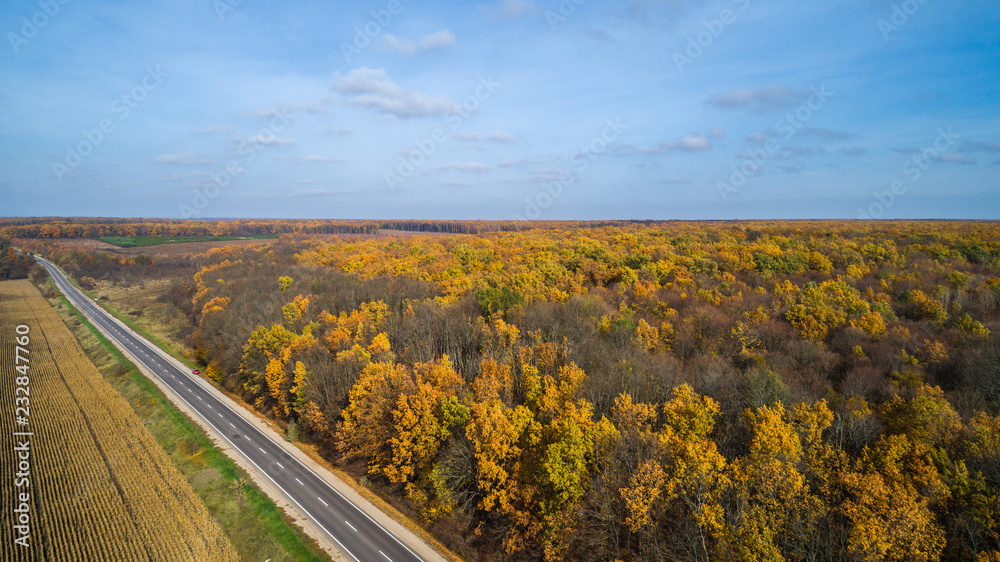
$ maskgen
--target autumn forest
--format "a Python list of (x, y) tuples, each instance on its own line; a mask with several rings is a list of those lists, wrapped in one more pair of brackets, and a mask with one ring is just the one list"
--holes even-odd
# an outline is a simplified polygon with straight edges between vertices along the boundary
[[(411, 517), (460, 557), (472, 560), (1000, 560), (1000, 224), (993, 222), (855, 221), (516, 223), (407, 221), (222, 221), (216, 222), (40, 219), (0, 221), (4, 276), (45, 280), (12, 246), (51, 258), (85, 287), (150, 285), (157, 300), (184, 320), (177, 337), (208, 378), (261, 412)], [(278, 234), (279, 238), (197, 252), (155, 253), (75, 246), (72, 241), (103, 236), (222, 236)]]

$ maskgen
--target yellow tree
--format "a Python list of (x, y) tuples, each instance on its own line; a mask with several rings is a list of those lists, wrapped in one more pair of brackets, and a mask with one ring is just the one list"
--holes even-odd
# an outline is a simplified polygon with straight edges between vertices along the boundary
[(920, 384), (908, 400), (896, 395), (882, 407), (882, 413), (889, 432), (907, 435), (912, 440), (935, 445), (946, 445), (957, 437), (962, 428), (961, 418), (949, 403), (940, 387)]
[(509, 366), (489, 358), (482, 358), (480, 365), (480, 371), (473, 383), (472, 388), (477, 402), (484, 402), (499, 400), (509, 407), (513, 405), (512, 386), (513, 382)]
[(674, 397), (663, 406), (664, 423), (660, 433), (660, 441), (668, 448), (670, 461), (667, 466), (667, 497), (678, 503), (681, 512), (696, 523), (697, 534), (692, 538), (707, 559), (709, 554), (709, 540), (721, 534), (725, 524), (724, 511), (720, 502), (722, 495), (729, 485), (729, 480), (725, 472), (727, 464), (711, 437), (719, 410), (718, 404), (709, 397), (700, 396), (686, 383), (673, 390)]
[(843, 482), (846, 498), (840, 509), (851, 523), (847, 546), (852, 555), (863, 560), (894, 561), (939, 559), (945, 543), (945, 533), (936, 520), (928, 504), (946, 499), (949, 493), (929, 458), (929, 450), (924, 446), (912, 443), (905, 435), (884, 436), (872, 447), (866, 447), (854, 470), (844, 473)]
[(272, 360), (278, 360), (283, 365), (282, 350), (290, 345), (296, 339), (297, 335), (280, 324), (276, 323), (269, 329), (260, 325), (252, 334), (244, 346), (240, 366), (240, 370), (245, 379), (244, 388), (256, 398), (256, 406), (260, 409), (265, 409), (265, 403), (271, 403), (265, 398), (270, 395), (271, 388), (268, 381), (268, 367), (272, 370), (270, 377), (274, 378), (278, 376), (276, 368), (271, 365)]
[(287, 381), (286, 373), (283, 362), (277, 358), (271, 358), (268, 363), (265, 370), (265, 377), (271, 396), (279, 403), (274, 408), (274, 413), (279, 415), (283, 413), (283, 405), (287, 403), (287, 393), (284, 388)]
[(459, 395), (463, 393), (463, 380), (453, 369), (447, 356), (443, 356), (442, 360), (415, 365), (416, 387), (415, 392), (409, 393), (405, 390), (399, 396), (392, 414), (395, 432), (390, 441), (393, 456), (391, 465), (384, 467), (383, 472), (390, 481), (406, 484), (407, 494), (427, 520), (431, 520), (452, 510), (448, 497), (439, 497), (441, 488), (434, 480), (433, 465), (439, 450), (455, 429), (465, 425), (469, 418), (469, 409), (459, 401)]
[(337, 447), (348, 458), (361, 458), (367, 460), (370, 474), (382, 474), (389, 467), (393, 467), (393, 454), (391, 442), (395, 425), (393, 415), (399, 396), (403, 393), (411, 394), (415, 391), (413, 377), (403, 365), (379, 362), (367, 364), (349, 394), (349, 403), (342, 413), (343, 420), (336, 432)]
[(541, 522), (530, 512), (533, 507), (531, 500), (537, 493), (537, 488), (522, 463), (525, 450), (537, 446), (541, 439), (541, 428), (531, 411), (523, 405), (508, 409), (498, 398), (487, 402), (478, 402), (472, 406), (470, 420), (466, 427), (466, 434), (473, 445), (476, 463), (476, 477), (482, 496), (480, 508), (488, 512), (495, 512), (510, 519), (515, 525), (503, 540), (506, 552), (514, 552), (521, 549), (542, 530)]
[(821, 516), (822, 503), (809, 491), (804, 475), (799, 471), (803, 450), (799, 435), (785, 419), (785, 408), (779, 404), (745, 411), (743, 417), (753, 434), (747, 455), (739, 458), (730, 465), (731, 488), (726, 503), (727, 526), (722, 533), (721, 550), (722, 557), (734, 560), (784, 560), (785, 556), (802, 557), (803, 542), (810, 541)]

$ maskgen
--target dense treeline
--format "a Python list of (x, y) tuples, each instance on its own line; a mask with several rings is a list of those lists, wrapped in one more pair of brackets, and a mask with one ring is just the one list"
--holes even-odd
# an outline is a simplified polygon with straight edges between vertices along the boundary
[[(0, 233), (11, 238), (40, 238), (44, 239), (154, 236), (173, 237), (234, 236), (280, 234), (376, 234), (383, 230), (392, 230), (429, 233), (474, 234), (503, 231), (523, 231), (529, 229), (568, 228), (588, 228), (629, 224), (631, 222), (609, 221), (576, 221), (554, 222), (510, 221), (376, 220), (283, 220), (261, 219), (222, 220), (136, 219), (72, 217), (68, 218), (0, 218)], [(638, 224), (652, 224), (651, 221), (634, 221)]]
[(192, 343), (209, 376), (317, 445), (332, 461), (362, 468), (375, 488), (397, 495), (446, 543), (466, 556), (481, 559), (664, 560), (976, 560), (1000, 560), (1000, 225), (993, 223), (754, 222), (587, 225), (557, 224), (531, 231), (333, 240), (286, 239), (270, 246), (213, 250), (187, 263), (194, 275), (178, 279), (166, 296), (192, 318)]
[(331, 234), (335, 233), (366, 234), (378, 233), (379, 225), (376, 221), (280, 220), (249, 220), (193, 221), (162, 219), (86, 219), (69, 218), (32, 220), (16, 219), (0, 219), (0, 233), (11, 238), (40, 238), (44, 239), (154, 236), (171, 237), (238, 236), (280, 234)]
[(0, 236), (0, 280), (19, 279), (27, 278), (32, 271), (35, 262), (29, 257), (21, 254), (13, 247), (9, 239)]
[(462, 221), (419, 220), (378, 220), (381, 229), (417, 232), (461, 234), (480, 234), (490, 232), (497, 232), (520, 231), (531, 229), (566, 228), (587, 228), (604, 226), (628, 224), (632, 221)]

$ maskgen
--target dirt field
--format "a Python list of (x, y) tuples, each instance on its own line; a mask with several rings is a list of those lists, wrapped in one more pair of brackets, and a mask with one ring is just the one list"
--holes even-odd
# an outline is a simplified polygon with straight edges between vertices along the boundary
[[(237, 560), (236, 551), (203, 504), (122, 396), (116, 392), (95, 368), (65, 325), (37, 290), (27, 281), (0, 282), (0, 463), (0, 495), (4, 509), (0, 519), (3, 536), (0, 560)], [(25, 547), (15, 541), (19, 538), (31, 546)]]

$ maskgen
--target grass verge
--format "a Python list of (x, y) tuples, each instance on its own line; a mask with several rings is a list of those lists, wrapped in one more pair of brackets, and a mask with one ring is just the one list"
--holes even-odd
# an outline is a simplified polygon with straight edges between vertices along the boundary
[(230, 539), (243, 560), (330, 560), (329, 556), (267, 497), (238, 465), (215, 447), (203, 430), (170, 403), (155, 384), (149, 380), (88, 321), (65, 297), (61, 296), (49, 300), (107, 380), (128, 400), (133, 409), (189, 482)]

